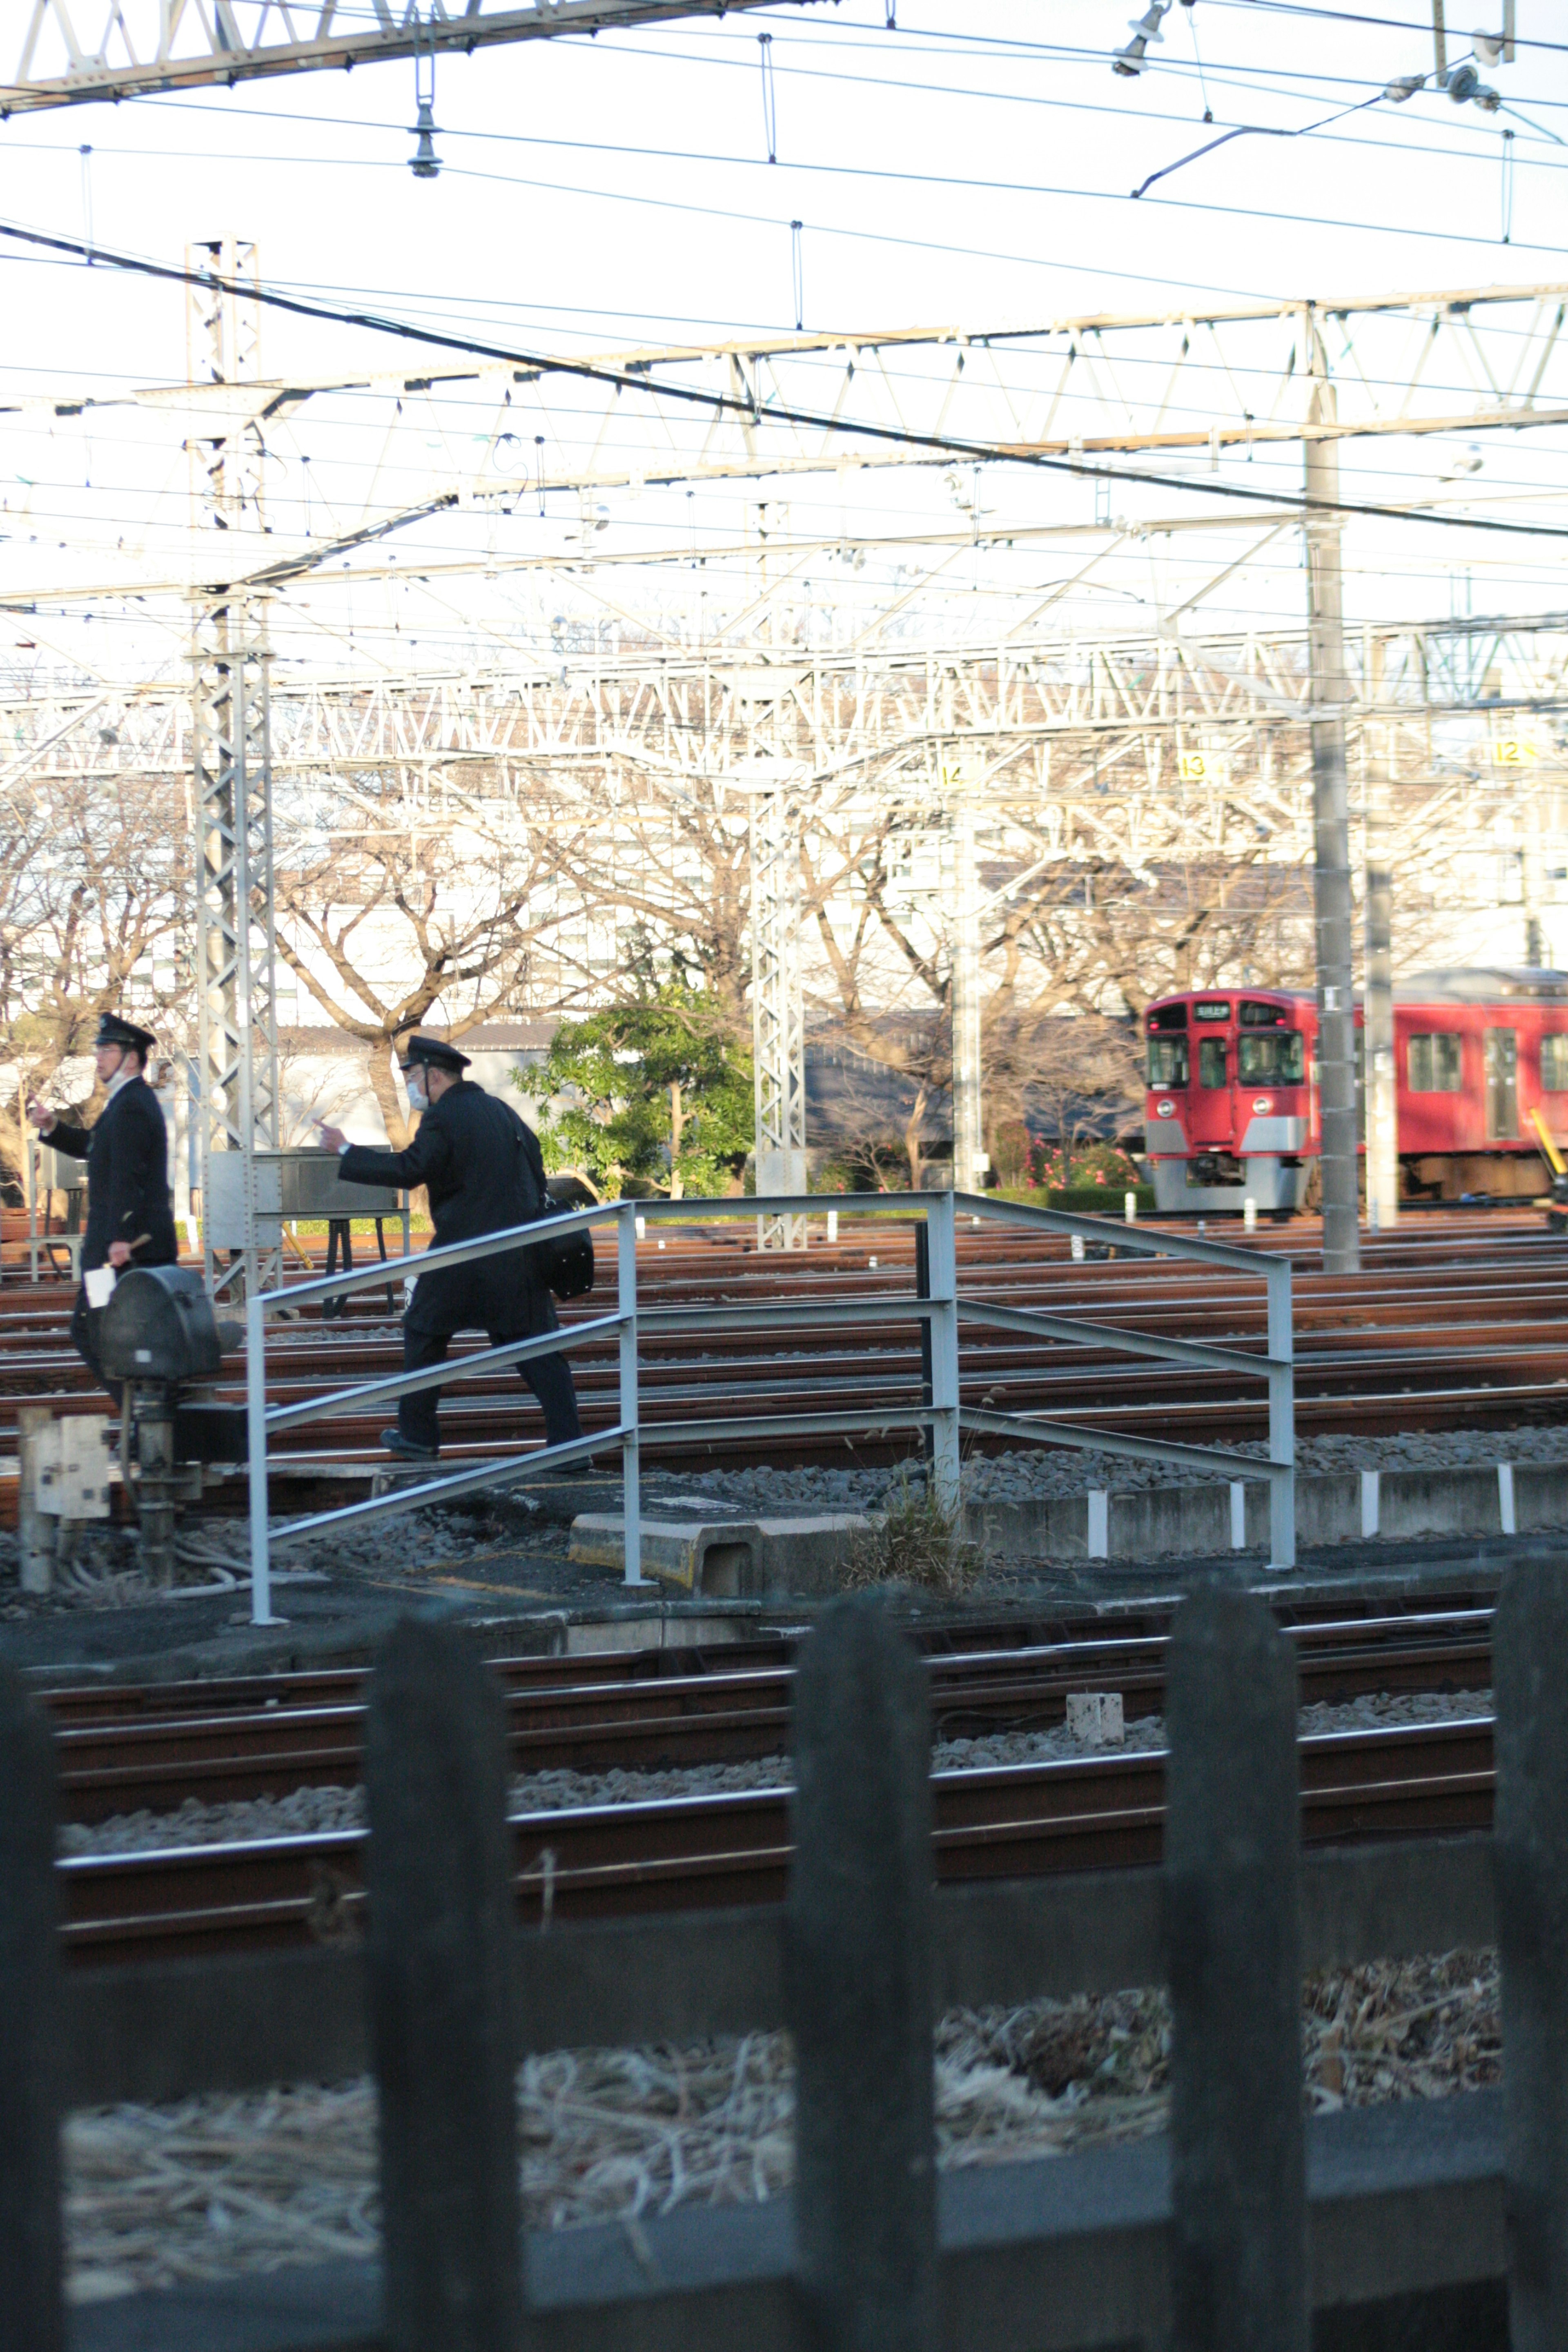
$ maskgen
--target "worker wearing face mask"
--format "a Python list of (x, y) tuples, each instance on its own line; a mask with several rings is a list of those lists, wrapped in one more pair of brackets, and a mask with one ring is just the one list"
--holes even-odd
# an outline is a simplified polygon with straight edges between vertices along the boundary
[[(322, 1141), (340, 1153), (340, 1176), (347, 1181), (411, 1190), (426, 1187), (437, 1248), (517, 1226), (543, 1213), (546, 1181), (538, 1139), (514, 1111), (466, 1077), (469, 1059), (445, 1041), (416, 1034), (406, 1042), (401, 1064), (411, 1108), (422, 1115), (414, 1142), (400, 1153), (352, 1145), (338, 1128), (321, 1127)], [(445, 1360), (450, 1338), (467, 1329), (484, 1330), (491, 1346), (559, 1328), (552, 1297), (531, 1250), (521, 1248), (420, 1276), (404, 1321), (405, 1370), (422, 1370)], [(564, 1444), (582, 1435), (571, 1369), (563, 1353), (522, 1360), (517, 1368), (543, 1409), (548, 1444)], [(400, 1458), (427, 1462), (437, 1455), (439, 1388), (432, 1387), (400, 1399), (398, 1424), (381, 1433), (383, 1445)]]
[[(97, 1349), (98, 1309), (89, 1306), (86, 1276), (100, 1269), (175, 1264), (179, 1254), (167, 1176), (167, 1134), (162, 1109), (143, 1074), (156, 1041), (151, 1033), (110, 1012), (101, 1015), (95, 1047), (97, 1082), (107, 1090), (104, 1107), (90, 1130), (64, 1120), (36, 1098), (27, 1102), (28, 1116), (53, 1150), (87, 1161), (88, 1214), (80, 1260), (84, 1281), (72, 1313), (70, 1339), (97, 1378), (103, 1380)], [(103, 1381), (118, 1406), (119, 1384)]]

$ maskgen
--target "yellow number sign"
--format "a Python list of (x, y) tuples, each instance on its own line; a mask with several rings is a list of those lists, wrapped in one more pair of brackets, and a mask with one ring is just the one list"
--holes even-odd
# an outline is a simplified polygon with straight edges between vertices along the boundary
[(1503, 767), (1521, 767), (1537, 764), (1539, 756), (1537, 744), (1533, 739), (1517, 737), (1493, 740), (1491, 747), (1493, 763)]

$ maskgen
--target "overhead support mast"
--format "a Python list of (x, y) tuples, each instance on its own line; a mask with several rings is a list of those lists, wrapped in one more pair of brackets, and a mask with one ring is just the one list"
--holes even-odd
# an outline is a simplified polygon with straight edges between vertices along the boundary
[[(268, 1285), (281, 1275), (280, 1244), (264, 1251), (258, 1236), (256, 1152), (279, 1144), (279, 1076), (275, 1001), (276, 940), (269, 679), (261, 600), (203, 574), (247, 570), (245, 540), (258, 536), (262, 518), (264, 451), (258, 422), (244, 416), (189, 446), (193, 492), (193, 808), (195, 891), (202, 1222), (206, 1279), (215, 1291)], [(255, 245), (224, 238), (191, 249), (187, 301), (188, 378), (193, 384), (219, 387), (257, 380), (260, 308), (243, 289), (258, 282)], [(217, 1270), (216, 1246), (232, 1250), (227, 1268)]]
[(980, 924), (974, 848), (974, 812), (960, 783), (952, 797), (947, 841), (951, 862), (946, 896), (949, 923), (949, 975), (952, 1069), (952, 1180), (955, 1191), (984, 1191), (988, 1164), (984, 1147)]
[[(807, 1193), (804, 1061), (804, 1019), (799, 947), (802, 906), (799, 805), (787, 787), (762, 791), (753, 802), (751, 824), (752, 981), (756, 1191), (761, 1195), (804, 1196)], [(757, 1218), (759, 1249), (802, 1250), (806, 1246), (806, 1215), (765, 1213)]]
[(1350, 696), (1344, 650), (1338, 450), (1334, 440), (1314, 436), (1311, 425), (1334, 422), (1334, 394), (1316, 313), (1310, 307), (1301, 313), (1312, 389), (1305, 436), (1306, 541), (1314, 832), (1314, 893), (1321, 1142), (1321, 1171), (1324, 1268), (1330, 1272), (1355, 1272), (1360, 1266), (1356, 1083), (1346, 722)]
[[(1365, 968), (1363, 1047), (1367, 1216), (1370, 1231), (1387, 1231), (1397, 1222), (1399, 1194), (1392, 939), (1394, 877), (1391, 861), (1390, 803), (1395, 728), (1369, 715), (1363, 725), (1365, 849), (1364, 913)], [(1373, 711), (1382, 698), (1384, 647), (1369, 636), (1363, 661), (1363, 694)]]

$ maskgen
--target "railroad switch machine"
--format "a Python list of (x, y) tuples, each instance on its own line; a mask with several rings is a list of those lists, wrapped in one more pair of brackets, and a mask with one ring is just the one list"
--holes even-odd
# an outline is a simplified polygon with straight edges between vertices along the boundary
[(217, 1404), (214, 1391), (224, 1352), (241, 1344), (241, 1327), (217, 1320), (197, 1270), (172, 1265), (127, 1270), (119, 1279), (102, 1313), (98, 1346), (105, 1377), (123, 1384), (120, 1460), (126, 1495), (139, 1528), (147, 1574), (164, 1585), (174, 1581), (176, 1518), (179, 1507), (201, 1500), (205, 1464), (243, 1462), (247, 1454), (245, 1409)]

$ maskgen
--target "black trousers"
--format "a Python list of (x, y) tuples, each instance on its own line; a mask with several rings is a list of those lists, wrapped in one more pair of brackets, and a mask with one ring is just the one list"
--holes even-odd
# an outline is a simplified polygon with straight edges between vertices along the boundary
[[(524, 1382), (531, 1388), (544, 1413), (547, 1444), (564, 1444), (582, 1435), (571, 1367), (564, 1354), (555, 1353), (521, 1360), (516, 1368)], [(441, 1389), (433, 1387), (403, 1397), (399, 1402), (399, 1427), (403, 1437), (412, 1443), (435, 1449), (438, 1443), (437, 1415)], [(404, 1328), (405, 1370), (424, 1370), (446, 1360), (451, 1335), (432, 1333), (411, 1328), (405, 1320)], [(526, 1334), (486, 1332), (492, 1348)]]
[(110, 1394), (118, 1411), (121, 1403), (121, 1384), (104, 1376), (97, 1343), (101, 1312), (89, 1307), (84, 1286), (79, 1289), (68, 1330), (71, 1342), (95, 1377)]

